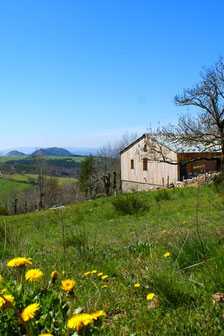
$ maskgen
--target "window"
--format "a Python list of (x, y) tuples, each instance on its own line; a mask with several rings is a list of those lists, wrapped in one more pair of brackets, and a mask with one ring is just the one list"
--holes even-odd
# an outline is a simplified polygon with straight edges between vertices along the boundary
[(131, 169), (134, 169), (134, 161), (135, 160), (131, 159)]
[(144, 152), (147, 152), (147, 144), (145, 144), (144, 147)]
[(148, 169), (148, 163), (147, 158), (143, 158), (143, 170), (147, 171)]

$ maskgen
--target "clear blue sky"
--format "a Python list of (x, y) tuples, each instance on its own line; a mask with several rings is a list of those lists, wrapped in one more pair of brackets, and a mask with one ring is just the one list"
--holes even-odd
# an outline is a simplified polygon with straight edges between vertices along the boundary
[(95, 147), (114, 140), (127, 131), (142, 133), (151, 125), (176, 121), (178, 114), (185, 112), (173, 104), (174, 95), (191, 86), (199, 80), (199, 74), (203, 66), (209, 66), (218, 61), (219, 56), (224, 55), (224, 23), (223, 19), (224, 1), (212, 0), (177, 0), (60, 0), (0, 0), (0, 114), (1, 118), (0, 149), (23, 146), (45, 147), (50, 146), (66, 146)]

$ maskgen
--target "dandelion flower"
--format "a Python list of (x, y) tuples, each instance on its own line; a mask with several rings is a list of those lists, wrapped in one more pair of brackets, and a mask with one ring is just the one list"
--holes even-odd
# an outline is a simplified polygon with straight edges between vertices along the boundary
[(163, 230), (162, 233), (166, 233), (167, 231), (168, 230)]
[(15, 258), (9, 261), (7, 264), (8, 267), (22, 267), (30, 265), (32, 265), (32, 264), (29, 257), (28, 259), (23, 257), (21, 258)]
[(0, 283), (4, 282), (3, 281), (3, 278), (0, 274)]
[(5, 293), (7, 289), (5, 288), (1, 290), (0, 293), (0, 294), (4, 294)]
[(147, 300), (152, 300), (155, 295), (154, 293), (149, 293), (147, 296)]
[(60, 287), (65, 291), (70, 292), (74, 289), (75, 285), (75, 280), (71, 279), (69, 279), (61, 281), (62, 286)]
[(135, 286), (133, 287), (137, 288), (141, 286), (139, 283), (137, 283), (133, 285)]
[[(14, 297), (11, 295), (4, 295), (4, 299), (3, 297), (0, 297), (0, 308), (6, 307), (8, 302), (13, 303), (14, 301)], [(5, 293), (0, 293), (3, 294)]]
[(32, 269), (28, 271), (27, 271), (25, 275), (26, 280), (32, 281), (36, 281), (42, 278), (44, 274), (43, 273), (41, 270), (37, 269)]
[(93, 274), (97, 273), (97, 270), (94, 270), (90, 272)]
[(80, 313), (72, 317), (72, 318), (68, 320), (67, 327), (70, 329), (75, 329), (79, 332), (83, 327), (88, 325), (88, 324), (92, 323), (93, 319), (92, 315), (84, 313)]
[(53, 271), (51, 274), (51, 278), (53, 282), (55, 282), (58, 276), (58, 272), (57, 271)]
[(108, 277), (108, 275), (105, 275), (101, 277), (102, 280), (106, 280)]
[(86, 276), (90, 274), (90, 271), (86, 272), (85, 271), (84, 276)]
[(103, 273), (101, 272), (97, 274), (98, 277), (103, 275)]
[(100, 317), (106, 317), (106, 313), (104, 311), (100, 310), (101, 311), (97, 311), (91, 314), (92, 318), (95, 320), (96, 320)]
[(105, 285), (102, 285), (101, 288), (107, 288), (109, 286)]
[(43, 333), (45, 334), (40, 334), (37, 336), (52, 336), (54, 335), (47, 333)]
[(40, 309), (40, 307), (39, 303), (34, 303), (29, 305), (22, 311), (21, 316), (25, 322), (30, 320), (34, 318), (35, 312)]
[(165, 258), (166, 258), (170, 256), (172, 254), (168, 252), (163, 255)]

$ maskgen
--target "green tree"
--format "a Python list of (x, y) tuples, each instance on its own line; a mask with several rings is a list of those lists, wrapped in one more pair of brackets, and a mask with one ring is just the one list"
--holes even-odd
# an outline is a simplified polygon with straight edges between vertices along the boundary
[(88, 196), (90, 197), (94, 189), (95, 179), (95, 160), (91, 154), (90, 156), (86, 157), (82, 165), (79, 180), (79, 187), (81, 191), (85, 192), (87, 198)]

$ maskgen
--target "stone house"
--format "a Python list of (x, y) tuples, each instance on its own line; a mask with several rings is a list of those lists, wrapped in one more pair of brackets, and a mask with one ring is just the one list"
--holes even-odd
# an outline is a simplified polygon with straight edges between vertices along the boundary
[[(203, 148), (200, 146), (192, 146), (184, 147), (177, 143), (167, 142), (167, 136), (162, 134), (149, 134), (145, 133), (140, 137), (126, 147), (120, 152), (121, 160), (121, 186), (123, 192), (147, 190), (159, 187), (168, 186), (172, 184), (176, 185), (178, 181), (183, 181), (184, 179), (193, 177), (203, 173), (219, 170), (219, 159), (220, 153), (218, 150), (214, 153), (208, 152), (203, 152)], [(204, 158), (197, 161), (198, 158)]]

